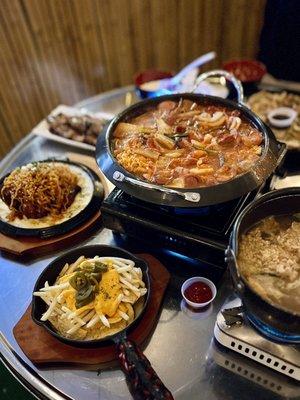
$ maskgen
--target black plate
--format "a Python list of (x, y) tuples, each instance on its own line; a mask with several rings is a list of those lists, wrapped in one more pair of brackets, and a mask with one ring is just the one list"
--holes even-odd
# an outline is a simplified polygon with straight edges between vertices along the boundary
[[(148, 270), (148, 265), (145, 261), (122, 249), (117, 247), (105, 245), (90, 245), (75, 249), (74, 249), (57, 258), (46, 267), (39, 277), (35, 285), (33, 292), (39, 291), (44, 285), (47, 280), (51, 286), (54, 283), (57, 277), (64, 266), (68, 262), (69, 264), (74, 262), (82, 255), (88, 257), (93, 257), (97, 255), (102, 256), (120, 257), (129, 259), (134, 261), (137, 267), (141, 268), (143, 275), (143, 279), (145, 286), (148, 290), (144, 298), (143, 306), (141, 311), (129, 325), (125, 329), (126, 331), (137, 323), (145, 310), (150, 294), (150, 282)], [(59, 334), (49, 321), (40, 321), (42, 314), (48, 309), (46, 304), (40, 297), (34, 296), (32, 298), (32, 318), (35, 323), (44, 327), (48, 332), (59, 340), (70, 345), (78, 347), (93, 347), (104, 344), (112, 340), (120, 334), (120, 332), (102, 339), (92, 340), (76, 340), (67, 338)]]
[[(55, 236), (63, 235), (72, 230), (76, 227), (82, 224), (94, 215), (97, 210), (99, 210), (104, 196), (103, 186), (97, 174), (87, 167), (81, 164), (65, 160), (48, 159), (37, 162), (45, 162), (49, 163), (54, 162), (63, 163), (69, 165), (73, 165), (81, 169), (89, 176), (93, 183), (94, 189), (93, 196), (87, 206), (76, 215), (68, 220), (52, 226), (43, 228), (33, 228), (35, 229), (17, 227), (7, 222), (0, 219), (0, 232), (9, 236), (18, 236), (37, 237), (45, 239)], [(4, 180), (11, 172), (0, 178), (0, 188)]]

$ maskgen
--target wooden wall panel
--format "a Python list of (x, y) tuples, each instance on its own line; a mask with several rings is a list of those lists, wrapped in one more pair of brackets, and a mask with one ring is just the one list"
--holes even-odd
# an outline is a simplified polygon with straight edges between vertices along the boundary
[(209, 69), (219, 66), (227, 59), (238, 57), (255, 57), (264, 12), (265, 0), (70, 0), (1, 0), (0, 29), (0, 158), (55, 106), (60, 103), (71, 104), (89, 96), (123, 85), (130, 84), (136, 72), (149, 68), (158, 68), (176, 71), (194, 58), (208, 51), (215, 50), (219, 57), (204, 69)]

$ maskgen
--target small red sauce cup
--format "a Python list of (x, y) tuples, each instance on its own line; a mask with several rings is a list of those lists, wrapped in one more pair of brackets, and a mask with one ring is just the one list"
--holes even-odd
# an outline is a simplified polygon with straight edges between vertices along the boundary
[[(213, 282), (206, 278), (202, 277), (194, 277), (189, 279), (184, 282), (181, 288), (181, 293), (184, 299), (188, 305), (194, 308), (200, 308), (205, 307), (211, 303), (215, 298), (217, 293), (217, 291), (216, 287)], [(194, 302), (189, 299), (186, 292), (191, 286), (192, 285), (196, 283), (202, 283), (209, 287), (211, 291), (211, 298), (208, 300), (204, 302)]]

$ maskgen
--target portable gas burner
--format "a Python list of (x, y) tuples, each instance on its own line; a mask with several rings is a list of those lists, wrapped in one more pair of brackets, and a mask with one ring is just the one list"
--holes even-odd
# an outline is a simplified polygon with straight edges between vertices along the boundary
[(225, 270), (224, 252), (228, 243), (229, 233), (236, 218), (242, 208), (256, 197), (260, 191), (251, 192), (240, 198), (224, 203), (212, 206), (197, 208), (181, 208), (161, 206), (143, 201), (127, 194), (116, 187), (102, 204), (101, 210), (104, 226), (113, 231), (144, 242), (156, 248), (167, 249), (213, 266), (219, 269)]
[(298, 380), (290, 379), (287, 375), (280, 374), (269, 368), (265, 368), (265, 366), (245, 357), (241, 354), (231, 351), (218, 343), (217, 341), (213, 341), (208, 352), (214, 361), (215, 365), (224, 369), (228, 372), (226, 373), (219, 371), (210, 371), (210, 376), (214, 374), (217, 384), (225, 386), (227, 382), (231, 380), (231, 374), (241, 377), (235, 380), (237, 382), (235, 394), (239, 390), (241, 394), (249, 391), (249, 380), (251, 383), (251, 387), (252, 397), (267, 400), (273, 400), (275, 394), (281, 398), (295, 399), (299, 399), (300, 387)]
[(214, 330), (214, 335), (217, 341), (222, 345), (280, 373), (300, 381), (300, 346), (281, 343), (269, 339), (267, 329), (264, 333), (264, 336), (256, 330), (243, 313), (242, 304), (239, 297), (225, 303), (222, 309), (218, 314)]

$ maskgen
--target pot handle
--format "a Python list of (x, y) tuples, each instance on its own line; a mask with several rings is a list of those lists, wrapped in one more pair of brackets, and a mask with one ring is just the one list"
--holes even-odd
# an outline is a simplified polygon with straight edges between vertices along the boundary
[(133, 185), (145, 188), (146, 189), (152, 190), (156, 190), (162, 192), (166, 195), (176, 195), (182, 197), (187, 201), (192, 202), (199, 202), (201, 198), (200, 194), (195, 192), (183, 192), (177, 191), (173, 189), (165, 188), (161, 187), (141, 181), (125, 176), (122, 172), (118, 171), (115, 171), (113, 175), (113, 179), (116, 181), (121, 182), (126, 182)]
[(131, 392), (135, 400), (172, 400), (174, 399), (171, 393), (164, 385), (152, 367), (149, 361), (135, 343), (128, 339), (123, 337), (117, 345), (117, 352), (119, 361), (122, 369), (125, 375)]
[(244, 290), (244, 284), (240, 278), (240, 275), (237, 269), (237, 263), (235, 255), (233, 251), (229, 245), (225, 251), (225, 261), (228, 265), (230, 272), (236, 291), (241, 295), (243, 294)]
[(278, 153), (278, 157), (275, 173), (276, 174), (282, 177), (286, 175), (286, 173), (285, 169), (283, 165), (285, 156), (286, 156), (287, 152), (287, 146), (285, 143), (279, 142), (278, 143), (279, 148)]
[(243, 104), (244, 98), (243, 86), (242, 85), (240, 81), (232, 74), (224, 70), (213, 70), (211, 71), (205, 72), (198, 76), (198, 77), (192, 90), (192, 92), (194, 92), (201, 82), (212, 76), (222, 76), (233, 84), (237, 92), (237, 102)]

